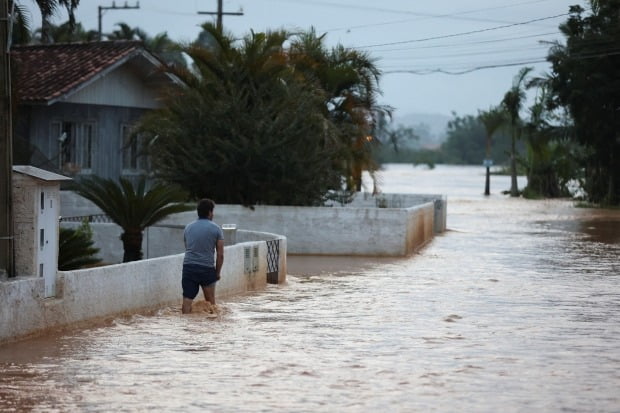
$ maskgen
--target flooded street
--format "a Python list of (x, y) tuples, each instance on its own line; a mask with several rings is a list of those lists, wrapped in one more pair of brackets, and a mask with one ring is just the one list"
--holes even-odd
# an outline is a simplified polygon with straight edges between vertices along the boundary
[(509, 177), (492, 176), (490, 197), (483, 197), (484, 182), (483, 167), (438, 167), (432, 171), (405, 165), (391, 165), (382, 175), (381, 188), (386, 192), (448, 194), (448, 231), (408, 258), (288, 257), (289, 282), (257, 293), (220, 302), (221, 314), (213, 319), (198, 313), (182, 317), (177, 308), (163, 308), (156, 314), (115, 320), (107, 324), (0, 346), (0, 411), (64, 412), (69, 411), (106, 412), (167, 411), (248, 412), (454, 412), (620, 412), (620, 210), (578, 209), (568, 200), (534, 201), (507, 198), (499, 192), (509, 188)]

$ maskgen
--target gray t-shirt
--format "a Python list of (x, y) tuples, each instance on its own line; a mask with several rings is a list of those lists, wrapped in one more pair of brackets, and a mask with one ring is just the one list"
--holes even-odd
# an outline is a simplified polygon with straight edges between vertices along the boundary
[(216, 248), (216, 244), (218, 240), (223, 240), (223, 233), (221, 228), (209, 219), (199, 219), (185, 226), (184, 237), (186, 250), (184, 258), (184, 264), (194, 264), (211, 267), (215, 267), (215, 259), (214, 255)]

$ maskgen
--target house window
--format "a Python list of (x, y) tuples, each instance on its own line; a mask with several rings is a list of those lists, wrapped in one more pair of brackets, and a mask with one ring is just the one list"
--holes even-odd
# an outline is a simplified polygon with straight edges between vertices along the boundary
[(143, 173), (148, 167), (148, 159), (144, 151), (143, 140), (142, 136), (132, 134), (132, 128), (128, 125), (121, 125), (122, 147), (121, 146), (122, 169), (123, 174), (132, 174)]
[(67, 122), (54, 122), (52, 125), (52, 136), (57, 137), (59, 144), (59, 166), (62, 171), (74, 174), (79, 173), (87, 174), (92, 172), (94, 151), (94, 132), (95, 128), (93, 123)]

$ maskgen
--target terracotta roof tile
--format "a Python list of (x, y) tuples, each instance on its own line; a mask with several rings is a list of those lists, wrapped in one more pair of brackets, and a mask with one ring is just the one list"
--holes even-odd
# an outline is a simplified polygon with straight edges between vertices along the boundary
[(42, 45), (14, 46), (11, 51), (12, 61), (12, 70), (16, 76), (13, 77), (15, 83), (14, 88), (20, 103), (45, 103), (64, 95), (116, 63), (126, 58), (135, 52), (142, 49), (141, 43), (134, 41), (104, 41), (106, 42), (73, 43)]

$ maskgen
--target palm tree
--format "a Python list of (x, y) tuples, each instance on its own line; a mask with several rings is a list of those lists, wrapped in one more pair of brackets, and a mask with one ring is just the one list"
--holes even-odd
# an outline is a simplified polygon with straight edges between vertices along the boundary
[(292, 66), (305, 77), (307, 81), (312, 82), (325, 91), (326, 99), (324, 108), (327, 115), (340, 129), (340, 137), (345, 148), (344, 160), (347, 173), (346, 180), (348, 189), (360, 191), (362, 184), (362, 170), (368, 170), (372, 175), (379, 168), (372, 156), (372, 147), (377, 143), (371, 134), (381, 116), (390, 115), (391, 107), (378, 105), (377, 98), (380, 93), (379, 84), (380, 72), (374, 61), (366, 52), (345, 48), (341, 44), (329, 50), (324, 44), (325, 35), (318, 36), (312, 28), (309, 32), (298, 34), (291, 43), (289, 55)]
[[(50, 24), (48, 28), (47, 34), (49, 42), (54, 43), (66, 43), (84, 41), (89, 42), (98, 40), (99, 36), (96, 30), (85, 31), (82, 24), (78, 22), (72, 28), (69, 22), (62, 23), (64, 24), (56, 25)], [(43, 43), (43, 33), (41, 27), (35, 31), (34, 40)]]
[(132, 27), (126, 23), (120, 22), (115, 25), (119, 27), (111, 33), (106, 35), (108, 40), (143, 40), (147, 35), (143, 30), (137, 27)]
[(121, 22), (116, 24), (119, 28), (106, 36), (108, 40), (138, 40), (142, 42), (147, 50), (158, 56), (165, 62), (170, 65), (183, 66), (187, 66), (183, 57), (181, 47), (175, 42), (168, 37), (167, 32), (163, 32), (158, 34), (153, 37), (149, 36), (146, 32), (138, 27), (132, 27), (125, 23)]
[(86, 221), (76, 229), (66, 228), (60, 228), (59, 237), (59, 246), (58, 269), (62, 271), (67, 271), (92, 266), (101, 263), (101, 260), (95, 256), (99, 252), (99, 248), (94, 247), (94, 242), (92, 238), (92, 231)]
[(75, 26), (75, 9), (78, 7), (80, 0), (35, 0), (40, 10), (42, 22), (41, 25), (41, 39), (42, 43), (51, 43), (52, 41), (50, 30), (51, 30), (51, 18), (60, 6), (64, 6), (67, 11), (69, 19), (68, 21), (71, 31)]
[(135, 187), (128, 179), (120, 178), (119, 182), (94, 176), (79, 181), (74, 189), (76, 193), (91, 201), (109, 216), (111, 220), (122, 228), (124, 232), (120, 237), (123, 242), (124, 252), (123, 262), (135, 261), (142, 259), (142, 242), (144, 229), (155, 224), (169, 215), (190, 210), (193, 208), (182, 202), (186, 199), (186, 193), (175, 187), (162, 184), (156, 184), (147, 191), (145, 178), (141, 179)]
[(485, 161), (486, 171), (485, 190), (484, 195), (490, 195), (490, 158), (491, 146), (493, 135), (505, 124), (506, 118), (505, 113), (500, 107), (493, 107), (486, 111), (479, 111), (478, 117), (481, 123), (484, 125), (486, 133), (486, 148)]
[(526, 97), (523, 86), (527, 75), (534, 69), (531, 67), (523, 67), (515, 77), (511, 89), (505, 94), (501, 104), (506, 111), (510, 119), (511, 133), (511, 152), (510, 156), (511, 168), (511, 183), (510, 194), (513, 198), (519, 196), (516, 167), (516, 140), (520, 138), (521, 132), (521, 123), (520, 112)]
[(176, 183), (189, 191), (192, 197), (208, 197), (222, 203), (235, 203), (250, 206), (258, 204), (287, 205), (314, 205), (322, 202), (328, 191), (341, 185), (340, 144), (335, 136), (335, 126), (323, 115), (324, 92), (295, 72), (288, 62), (284, 45), (290, 36), (284, 31), (261, 33), (252, 32), (239, 41), (206, 23), (201, 39), (184, 49), (193, 64), (188, 68), (176, 66), (168, 69), (182, 80), (185, 86), (166, 95), (164, 108), (145, 115), (139, 129), (143, 133), (154, 138), (149, 150), (158, 178)]
[(28, 44), (31, 40), (32, 36), (31, 31), (31, 24), (26, 6), (18, 4), (13, 0), (9, 0), (8, 9), (9, 11), (13, 11), (13, 15), (10, 16), (12, 23), (12, 33), (11, 44)]

